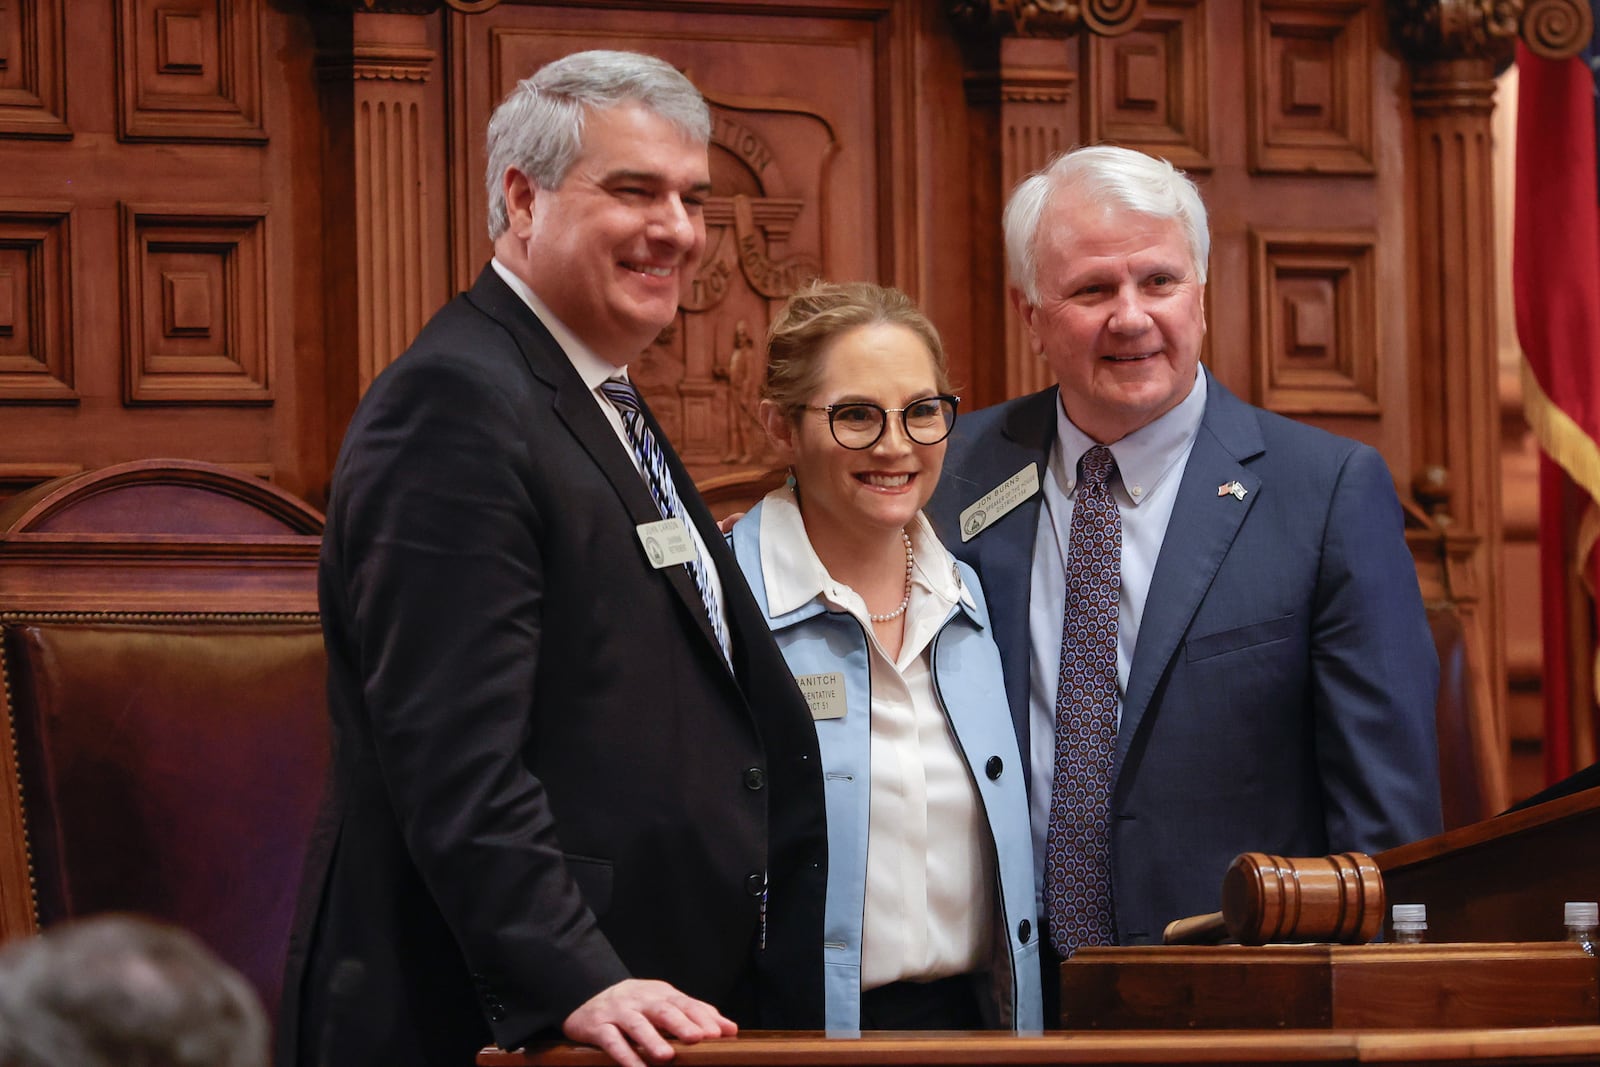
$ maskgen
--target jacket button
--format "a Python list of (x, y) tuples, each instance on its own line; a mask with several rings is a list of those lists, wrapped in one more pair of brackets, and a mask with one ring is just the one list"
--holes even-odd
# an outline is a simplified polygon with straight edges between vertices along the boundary
[(744, 786), (751, 791), (759, 791), (765, 786), (765, 774), (762, 768), (753, 766), (744, 771)]
[(489, 1019), (493, 1022), (503, 1022), (507, 1016), (503, 1006), (497, 1004), (490, 1007), (487, 1012)]
[(998, 756), (992, 756), (986, 761), (985, 768), (985, 773), (990, 780), (996, 780), (1001, 776), (1003, 769), (1003, 760)]
[(1025, 945), (1030, 941), (1032, 930), (1031, 923), (1028, 919), (1024, 919), (1019, 922), (1017, 930), (1019, 940), (1021, 944)]
[(746, 889), (748, 894), (753, 897), (757, 897), (761, 896), (764, 890), (765, 879), (761, 873), (752, 873), (747, 876), (746, 883)]

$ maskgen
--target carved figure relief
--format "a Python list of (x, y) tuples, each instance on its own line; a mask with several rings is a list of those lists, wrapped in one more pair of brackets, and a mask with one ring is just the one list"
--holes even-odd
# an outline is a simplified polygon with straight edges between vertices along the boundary
[(726, 363), (713, 372), (728, 382), (729, 394), (729, 451), (723, 458), (723, 463), (749, 463), (761, 452), (764, 434), (757, 417), (765, 366), (750, 335), (746, 319), (735, 322), (732, 348)]
[(712, 192), (704, 208), (708, 244), (700, 267), (683, 296), (679, 316), (629, 371), (697, 482), (714, 476), (752, 474), (772, 467), (773, 460), (756, 417), (765, 370), (764, 337), (773, 312), (795, 288), (824, 272), (823, 222), (828, 162), (837, 147), (831, 128), (823, 117), (780, 101), (730, 101), (707, 92), (713, 119), (711, 158)]

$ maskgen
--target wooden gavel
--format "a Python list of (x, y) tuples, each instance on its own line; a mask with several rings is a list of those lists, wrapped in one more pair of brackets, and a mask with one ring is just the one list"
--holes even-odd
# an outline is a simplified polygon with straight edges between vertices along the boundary
[(1222, 879), (1222, 912), (1176, 920), (1166, 926), (1163, 939), (1166, 944), (1211, 944), (1230, 938), (1246, 946), (1289, 941), (1361, 944), (1371, 941), (1382, 926), (1385, 900), (1382, 875), (1369, 855), (1349, 852), (1318, 858), (1287, 858), (1261, 853), (1244, 853), (1235, 859)]

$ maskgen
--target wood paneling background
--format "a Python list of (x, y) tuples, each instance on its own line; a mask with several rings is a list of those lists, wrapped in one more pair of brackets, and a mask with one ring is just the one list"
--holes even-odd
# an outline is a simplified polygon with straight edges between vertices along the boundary
[(316, 106), (311, 24), (254, 0), (101, 0), (18, 0), (0, 7), (0, 275), (0, 489), (9, 494), (43, 479), (124, 460), (161, 455), (213, 460), (268, 477), (298, 493), (314, 495), (325, 477), (326, 423), (322, 413), (324, 252), (319, 225), (321, 125)]
[(1500, 486), (1489, 125), (1495, 71), (1515, 30), (1478, 3), (1449, 21), (1423, 0), (1121, 0), (1080, 6), (997, 0), (134, 0), (15, 0), (0, 7), (0, 451), (0, 495), (73, 471), (155, 455), (211, 460), (263, 476), (321, 506), (342, 430), (360, 395), (439, 305), (470, 282), (486, 259), (482, 138), (487, 116), (508, 87), (547, 60), (584, 47), (650, 50), (683, 68), (714, 110), (708, 255), (677, 320), (634, 366), (635, 376), (698, 480), (725, 502), (752, 496), (772, 463), (746, 409), (768, 319), (788, 288), (811, 273), (896, 283), (918, 298), (944, 333), (967, 408), (1048, 385), (1005, 299), (998, 218), (1007, 189), (1066, 146), (1105, 139), (1168, 157), (1199, 180), (1212, 214), (1207, 363), (1229, 387), (1258, 404), (1370, 443), (1383, 452), (1409, 506), (1424, 595), (1461, 613), (1471, 645), (1481, 717), (1506, 750)]

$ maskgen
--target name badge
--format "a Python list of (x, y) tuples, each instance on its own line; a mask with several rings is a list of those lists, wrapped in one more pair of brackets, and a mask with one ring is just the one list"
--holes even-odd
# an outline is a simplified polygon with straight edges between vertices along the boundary
[(636, 533), (652, 567), (659, 570), (673, 565), (690, 562), (698, 557), (698, 552), (686, 526), (682, 519), (673, 517), (656, 522), (641, 524), (636, 527)]
[(963, 511), (960, 517), (961, 538), (963, 542), (969, 541), (1017, 506), (1040, 491), (1038, 464), (1034, 461), (999, 485)]
[(798, 676), (795, 679), (807, 702), (814, 720), (841, 719), (846, 713), (845, 677), (841, 671)]

